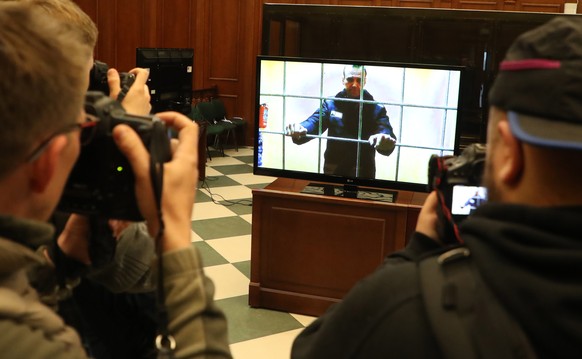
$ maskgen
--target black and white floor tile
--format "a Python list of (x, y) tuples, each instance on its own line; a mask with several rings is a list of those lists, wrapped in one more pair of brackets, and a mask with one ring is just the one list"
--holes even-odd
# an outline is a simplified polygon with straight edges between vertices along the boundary
[(217, 152), (211, 152), (212, 159), (207, 162), (205, 181), (200, 181), (192, 221), (192, 240), (202, 253), (206, 273), (215, 282), (217, 304), (224, 310), (228, 318), (231, 349), (235, 359), (285, 359), (289, 357), (292, 342), (299, 332), (316, 318), (296, 314), (248, 307), (248, 289), (250, 277), (251, 229), (252, 219), (252, 189), (264, 187), (276, 179), (272, 177), (257, 176), (252, 174), (253, 150), (249, 146), (238, 150), (226, 149), (224, 158)]

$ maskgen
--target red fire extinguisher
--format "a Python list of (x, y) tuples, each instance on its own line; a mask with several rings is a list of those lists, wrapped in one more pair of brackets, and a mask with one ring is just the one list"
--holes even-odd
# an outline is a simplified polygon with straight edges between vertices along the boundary
[(264, 103), (260, 105), (259, 116), (259, 128), (265, 128), (267, 127), (268, 113), (268, 105), (265, 103)]
[[(268, 104), (264, 103), (260, 105), (259, 116), (259, 128), (263, 129), (267, 127), (268, 111)], [(263, 140), (262, 131), (259, 131), (257, 141), (257, 163), (260, 168), (263, 164)]]

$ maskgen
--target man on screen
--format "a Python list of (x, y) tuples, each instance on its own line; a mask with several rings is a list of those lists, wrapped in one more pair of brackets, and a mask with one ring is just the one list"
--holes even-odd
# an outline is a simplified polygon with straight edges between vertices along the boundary
[(467, 199), (465, 203), (461, 206), (461, 209), (468, 208), (470, 213), (471, 213), (475, 210), (486, 201), (486, 199), (480, 191), (478, 188), (473, 194), (472, 196)]
[(375, 178), (375, 151), (386, 156), (390, 155), (395, 147), (396, 139), (385, 108), (381, 105), (369, 102), (374, 100), (373, 96), (363, 88), (365, 84), (367, 72), (362, 66), (348, 65), (344, 67), (342, 80), (345, 88), (336, 95), (334, 99), (322, 101), (322, 105), (307, 119), (300, 123), (289, 124), (286, 129), (286, 135), (291, 136), (294, 143), (299, 145), (314, 139), (305, 135), (318, 135), (328, 130), (327, 147), (325, 153), (324, 174), (354, 177)]

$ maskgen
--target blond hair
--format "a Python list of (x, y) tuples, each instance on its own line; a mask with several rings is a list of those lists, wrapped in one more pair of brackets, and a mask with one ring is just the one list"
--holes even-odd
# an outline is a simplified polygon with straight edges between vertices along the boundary
[(78, 31), (82, 42), (87, 45), (92, 49), (95, 47), (98, 37), (98, 30), (96, 25), (92, 19), (74, 2), (71, 0), (0, 0), (0, 2), (19, 2), (28, 3), (45, 11), (49, 16), (62, 22), (67, 26), (70, 26), (72, 31)]
[(83, 105), (86, 81), (86, 65), (91, 49), (80, 41), (79, 34), (60, 22), (46, 16), (43, 12), (27, 2), (0, 2), (0, 79), (0, 156), (0, 178), (25, 159), (34, 146), (51, 134), (64, 126), (75, 122)]

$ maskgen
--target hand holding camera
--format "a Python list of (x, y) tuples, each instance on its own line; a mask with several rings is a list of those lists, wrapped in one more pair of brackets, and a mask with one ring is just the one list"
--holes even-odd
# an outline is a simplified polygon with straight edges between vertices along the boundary
[[(86, 215), (100, 216), (105, 218), (138, 221), (146, 219), (150, 233), (155, 236), (159, 227), (158, 208), (154, 194), (153, 179), (155, 172), (164, 175), (160, 182), (162, 186), (161, 207), (166, 225), (165, 230), (169, 238), (179, 238), (178, 242), (171, 240), (167, 247), (178, 248), (183, 246), (181, 239), (190, 244), (190, 222), (198, 176), (197, 153), (198, 128), (190, 119), (178, 113), (170, 112), (147, 116), (139, 116), (128, 114), (120, 104), (100, 92), (87, 92), (85, 110), (98, 123), (94, 126), (85, 128), (81, 134), (82, 147), (80, 155), (68, 179), (59, 206), (61, 211)], [(167, 127), (171, 127), (178, 132), (178, 140), (174, 140), (174, 154), (172, 155)]]
[(121, 219), (138, 221), (144, 219), (136, 203), (136, 195), (134, 189), (134, 174), (127, 158), (120, 151), (113, 139), (112, 134), (114, 128), (118, 125), (123, 124), (132, 128), (141, 140), (141, 145), (153, 150), (151, 156), (162, 163), (171, 159), (170, 141), (166, 127), (158, 117), (152, 115), (142, 116), (128, 114), (121, 104), (100, 92), (89, 91), (86, 96), (85, 111), (95, 124), (82, 130), (81, 135), (81, 153), (67, 181), (59, 206), (60, 210), (66, 212), (99, 216), (112, 219)]
[[(167, 126), (177, 130), (179, 140), (173, 144), (173, 155), (171, 161), (164, 163), (163, 179), (162, 206), (165, 226), (165, 233), (161, 251), (166, 251), (191, 247), (190, 234), (190, 223), (198, 176), (198, 159), (197, 154), (198, 126), (185, 116), (176, 112), (164, 112), (157, 115)], [(114, 128), (113, 137), (121, 152), (128, 158), (135, 177), (135, 186), (139, 208), (147, 223), (150, 234), (153, 236), (158, 232), (159, 226), (156, 203), (153, 194), (152, 183), (150, 179), (150, 154), (141, 140), (138, 134), (127, 125), (123, 124)]]
[(433, 190), (426, 199), (422, 207), (417, 220), (415, 231), (421, 233), (430, 238), (434, 241), (441, 244), (443, 243), (442, 232), (442, 223), (439, 217), (439, 202), (437, 193)]
[[(425, 202), (418, 218), (416, 230), (428, 236), (438, 242), (447, 244), (460, 241), (456, 227), (459, 222), (465, 219), (470, 212), (475, 206), (485, 202), (485, 190), (481, 185), (484, 168), (486, 148), (484, 144), (473, 144), (466, 147), (460, 156), (445, 156), (441, 157), (434, 155), (429, 159), (428, 174), (429, 189), (431, 193)], [(479, 200), (475, 200), (476, 196), (481, 196)]]
[(123, 107), (130, 113), (141, 115), (147, 115), (151, 112), (150, 96), (149, 89), (146, 83), (150, 74), (146, 69), (136, 68), (128, 72), (121, 72), (109, 67), (106, 63), (96, 60), (90, 72), (90, 76), (89, 91), (99, 91), (122, 103)]
[(152, 108), (150, 103), (151, 99), (148, 86), (146, 85), (150, 73), (145, 69), (137, 68), (133, 69), (128, 73), (134, 77), (133, 83), (128, 83), (127, 81), (123, 81), (123, 77), (115, 69), (111, 68), (107, 72), (107, 79), (110, 91), (109, 95), (114, 99), (117, 99), (129, 113), (141, 115), (146, 115), (150, 113)]

